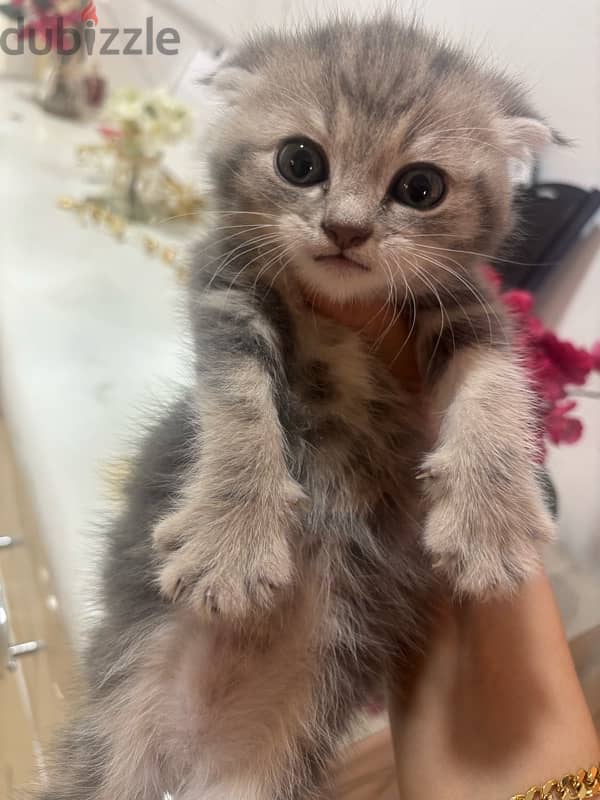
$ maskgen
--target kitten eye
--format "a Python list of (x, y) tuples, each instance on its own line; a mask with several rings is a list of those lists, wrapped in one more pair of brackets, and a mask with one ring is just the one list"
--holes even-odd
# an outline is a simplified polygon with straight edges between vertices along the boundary
[(326, 159), (320, 147), (308, 139), (298, 139), (285, 142), (277, 154), (276, 162), (279, 172), (286, 181), (298, 186), (310, 186), (324, 181), (328, 176), (328, 169)]
[(416, 165), (404, 171), (393, 183), (389, 194), (398, 202), (419, 210), (428, 210), (439, 204), (446, 194), (446, 182), (441, 172), (434, 167), (423, 165)]

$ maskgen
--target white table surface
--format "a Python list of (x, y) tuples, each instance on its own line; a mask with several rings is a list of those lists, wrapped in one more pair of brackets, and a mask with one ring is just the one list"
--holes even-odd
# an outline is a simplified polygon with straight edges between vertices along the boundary
[[(74, 216), (56, 207), (59, 195), (85, 196), (94, 191), (76, 165), (75, 146), (94, 139), (93, 129), (49, 117), (24, 98), (26, 85), (0, 81), (0, 363), (4, 409), (19, 459), (29, 481), (59, 591), (62, 608), (74, 640), (79, 641), (85, 625), (85, 608), (94, 574), (92, 554), (101, 535), (97, 523), (108, 506), (103, 468), (126, 455), (149, 405), (172, 396), (188, 374), (189, 359), (181, 313), (182, 296), (171, 271), (159, 260), (150, 259), (139, 247), (117, 242), (96, 227), (82, 227)], [(548, 565), (570, 636), (600, 623), (600, 582), (596, 574), (575, 566), (559, 550), (549, 553)]]
[(100, 533), (95, 525), (107, 503), (103, 467), (127, 453), (148, 405), (172, 395), (185, 376), (188, 362), (181, 323), (181, 291), (171, 270), (159, 259), (150, 258), (138, 245), (120, 243), (96, 226), (84, 227), (73, 214), (57, 208), (57, 199), (64, 194), (83, 198), (98, 191), (77, 165), (75, 146), (96, 141), (95, 129), (47, 116), (25, 98), (30, 91), (26, 83), (0, 82), (0, 334), (3, 405), (19, 460), (29, 481), (68, 625), (75, 640), (80, 639), (85, 599), (89, 594), (91, 554)]

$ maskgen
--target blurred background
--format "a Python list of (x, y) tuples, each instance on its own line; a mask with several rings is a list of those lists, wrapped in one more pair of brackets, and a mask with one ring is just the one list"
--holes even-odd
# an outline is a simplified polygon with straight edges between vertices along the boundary
[[(143, 418), (187, 381), (186, 329), (181, 313), (186, 242), (202, 233), (208, 191), (202, 159), (206, 128), (215, 103), (203, 80), (234, 44), (259, 25), (294, 25), (342, 9), (361, 14), (374, 8), (369, 0), (206, 0), (201, 5), (193, 0), (16, 0), (0, 4), (0, 800), (25, 780), (35, 762), (42, 763), (45, 734), (63, 717), (66, 688), (76, 674), (76, 655), (93, 614), (94, 554), (101, 539), (101, 521), (116, 508), (128, 458)], [(591, 705), (600, 711), (600, 280), (600, 3), (596, 0), (503, 0), (425, 0), (411, 4), (397, 1), (398, 12), (413, 13), (530, 84), (535, 105), (574, 146), (547, 150), (534, 173), (523, 178), (524, 236), (495, 267), (507, 303), (520, 315), (536, 386), (543, 402), (548, 496), (558, 503), (560, 542), (548, 551), (548, 566)], [(137, 55), (124, 52), (134, 29), (139, 31)], [(115, 54), (98, 53), (110, 35)], [(82, 48), (68, 52), (79, 36)]]

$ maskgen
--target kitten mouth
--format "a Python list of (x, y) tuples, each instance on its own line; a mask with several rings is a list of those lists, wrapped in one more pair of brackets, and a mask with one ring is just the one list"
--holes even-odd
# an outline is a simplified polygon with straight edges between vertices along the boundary
[(320, 264), (335, 270), (342, 271), (356, 270), (364, 272), (370, 272), (370, 269), (365, 265), (348, 257), (341, 254), (335, 255), (323, 255), (317, 256), (313, 259)]

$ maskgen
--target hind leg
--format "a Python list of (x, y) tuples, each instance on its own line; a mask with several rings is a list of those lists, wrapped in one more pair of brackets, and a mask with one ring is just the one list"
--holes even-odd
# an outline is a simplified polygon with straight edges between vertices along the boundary
[(50, 754), (38, 787), (31, 795), (32, 800), (97, 800), (99, 788), (103, 781), (103, 743), (98, 737), (90, 720), (83, 716), (68, 725), (63, 731)]
[[(27, 796), (33, 800), (163, 800), (161, 765), (151, 755), (151, 740), (130, 743), (130, 749), (119, 750), (126, 730), (122, 728), (123, 718), (119, 710), (127, 698), (127, 691), (124, 686), (117, 689), (83, 708), (79, 716), (66, 726), (48, 755), (37, 789)], [(142, 754), (136, 761), (130, 758), (137, 751)]]
[(210, 775), (202, 765), (174, 795), (177, 800), (291, 800), (324, 800), (330, 796), (330, 779), (333, 773), (337, 746), (356, 710), (351, 689), (347, 694), (343, 684), (337, 684), (342, 676), (331, 652), (329, 663), (319, 665), (318, 674), (308, 669), (302, 678), (297, 674), (292, 682), (282, 680), (277, 688), (269, 674), (261, 688), (253, 678), (253, 693), (245, 694), (246, 703), (241, 702), (231, 714), (223, 713), (221, 732), (203, 753), (214, 767)]
[[(160, 685), (158, 700), (163, 708), (154, 707), (163, 726), (160, 737), (171, 780), (165, 786), (175, 800), (320, 800), (325, 797), (337, 746), (359, 704), (356, 688), (359, 682), (350, 669), (356, 667), (356, 659), (343, 660), (333, 644), (326, 642), (324, 616), (318, 592), (312, 587), (303, 598), (298, 598), (262, 631), (233, 631), (220, 626), (200, 627), (195, 616), (177, 615), (166, 648), (165, 673), (154, 659), (149, 677)], [(153, 690), (147, 687), (137, 693), (147, 707)]]

